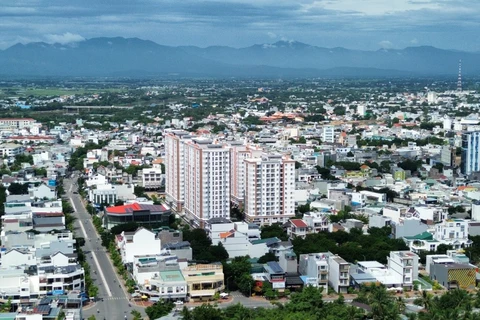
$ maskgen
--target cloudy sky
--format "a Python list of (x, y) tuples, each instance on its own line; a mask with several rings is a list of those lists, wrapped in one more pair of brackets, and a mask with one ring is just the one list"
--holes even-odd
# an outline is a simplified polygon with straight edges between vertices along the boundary
[(0, 50), (18, 42), (24, 43), (38, 41), (66, 43), (94, 37), (107, 36), (139, 37), (167, 45), (195, 45), (199, 46), (222, 45), (241, 47), (259, 43), (270, 43), (283, 39), (294, 40), (325, 47), (344, 47), (353, 49), (374, 50), (381, 48), (402, 48), (410, 46), (431, 45), (441, 48), (471, 51), (480, 51), (480, 0), (208, 0), (204, 1), (198, 0), (0, 0)]

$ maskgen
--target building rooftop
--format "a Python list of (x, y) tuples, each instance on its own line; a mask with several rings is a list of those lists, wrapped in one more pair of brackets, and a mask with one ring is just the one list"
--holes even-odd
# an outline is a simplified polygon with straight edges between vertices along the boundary
[(281, 266), (280, 266), (278, 262), (274, 261), (270, 261), (268, 262), (267, 262), (266, 266), (265, 266), (268, 271), (272, 271), (270, 273), (278, 274), (279, 273), (284, 273), (284, 271)]
[(386, 267), (382, 264), (376, 261), (361, 261), (363, 262), (358, 262), (358, 266), (359, 265), (368, 269), (371, 268), (379, 268), (381, 269)]
[(281, 242), (281, 240), (279, 238), (275, 237), (271, 238), (261, 239), (256, 240), (252, 240), (251, 243), (255, 245), (256, 244), (266, 243), (267, 246), (277, 243)]
[(135, 211), (150, 210), (148, 211), (155, 212), (165, 212), (169, 210), (165, 205), (152, 205), (146, 204), (132, 203), (134, 204), (129, 204), (125, 205), (108, 207), (106, 209), (107, 213), (118, 214), (131, 214)]
[(433, 240), (433, 235), (431, 233), (424, 231), (426, 232), (421, 233), (414, 236), (405, 236), (404, 238), (408, 240)]
[(182, 242), (170, 243), (166, 244), (162, 247), (165, 249), (175, 250), (179, 249), (188, 248), (190, 247), (190, 242), (186, 241), (180, 241)]
[(183, 281), (185, 280), (180, 270), (176, 270), (172, 271), (161, 271), (160, 274), (161, 279), (165, 282), (170, 282), (168, 281), (174, 282), (179, 281)]
[(291, 218), (290, 223), (293, 225), (298, 228), (306, 228), (309, 226), (301, 219), (292, 219)]

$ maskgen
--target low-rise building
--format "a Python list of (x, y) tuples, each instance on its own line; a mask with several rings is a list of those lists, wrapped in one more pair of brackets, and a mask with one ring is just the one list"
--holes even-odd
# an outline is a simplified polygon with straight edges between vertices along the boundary
[(329, 272), (329, 285), (338, 293), (347, 293), (348, 289), (350, 285), (350, 264), (342, 258), (329, 252), (328, 254)]
[(284, 229), (286, 229), (287, 235), (292, 239), (299, 237), (300, 238), (305, 238), (308, 232), (308, 225), (301, 219), (292, 219), (290, 220), (284, 224)]
[(134, 256), (151, 255), (156, 255), (161, 253), (161, 242), (159, 238), (157, 238), (156, 234), (149, 230), (142, 227), (133, 232), (123, 232), (119, 235), (116, 236), (116, 243), (119, 250), (124, 264), (131, 263), (134, 261)]
[(264, 272), (266, 276), (266, 278), (270, 283), (272, 286), (273, 290), (280, 289), (285, 289), (286, 281), (286, 273), (283, 269), (279, 264), (279, 263), (275, 261), (266, 262), (268, 263), (264, 265)]
[(387, 257), (388, 263), (388, 268), (402, 280), (402, 287), (404, 288), (413, 289), (415, 279), (418, 280), (418, 266), (419, 256), (409, 251), (391, 251), (389, 257)]
[(181, 271), (187, 283), (188, 289), (189, 298), (203, 300), (204, 299), (210, 299), (214, 296), (216, 292), (220, 292), (225, 289), (224, 280), (223, 268), (222, 264), (199, 264), (195, 265), (192, 265), (182, 269)]
[(110, 229), (116, 225), (131, 222), (136, 222), (142, 225), (148, 225), (162, 223), (167, 224), (171, 213), (170, 208), (166, 204), (158, 205), (151, 205), (136, 203), (129, 204), (118, 206), (106, 207), (103, 218), (103, 223), (105, 228)]
[(327, 295), (328, 291), (328, 280), (329, 270), (328, 259), (327, 255), (320, 253), (314, 253), (312, 254), (306, 254), (300, 255), (299, 264), (299, 272), (303, 281), (305, 285), (309, 285), (323, 289), (322, 293)]

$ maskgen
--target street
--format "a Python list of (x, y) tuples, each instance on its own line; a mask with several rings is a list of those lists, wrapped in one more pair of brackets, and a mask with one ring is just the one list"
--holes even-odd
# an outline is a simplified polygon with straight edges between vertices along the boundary
[(101, 246), (101, 241), (93, 225), (91, 217), (87, 212), (79, 194), (73, 192), (77, 191), (76, 181), (76, 177), (72, 179), (64, 179), (64, 187), (66, 194), (70, 200), (75, 212), (74, 215), (77, 219), (75, 222), (76, 235), (85, 238), (85, 245), (82, 249), (91, 268), (91, 276), (95, 283), (99, 288), (98, 300), (95, 306), (84, 311), (83, 316), (85, 319), (94, 314), (97, 320), (111, 320), (132, 319), (133, 317), (130, 313), (133, 308), (145, 315), (143, 308), (128, 305), (128, 298), (123, 288), (115, 270), (107, 255), (106, 249)]

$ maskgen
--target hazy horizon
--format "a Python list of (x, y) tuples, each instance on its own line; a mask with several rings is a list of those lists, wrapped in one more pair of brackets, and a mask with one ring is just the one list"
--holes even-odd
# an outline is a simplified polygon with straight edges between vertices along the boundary
[(422, 44), (412, 44), (404, 47), (394, 48), (387, 48), (365, 49), (351, 48), (344, 46), (329, 47), (327, 46), (317, 46), (309, 43), (298, 41), (294, 39), (287, 39), (283, 38), (272, 41), (268, 41), (263, 43), (253, 43), (243, 46), (230, 46), (219, 44), (215, 44), (203, 46), (189, 44), (171, 45), (164, 43), (160, 43), (156, 41), (150, 39), (146, 39), (139, 37), (126, 37), (119, 35), (115, 36), (107, 37), (100, 36), (98, 37), (87, 38), (79, 37), (79, 39), (71, 40), (67, 42), (61, 40), (59, 41), (48, 41), (43, 40), (27, 42), (18, 42), (11, 45), (5, 48), (0, 48), (0, 50), (5, 50), (15, 45), (20, 43), (25, 45), (33, 43), (42, 43), (64, 45), (71, 45), (92, 39), (103, 38), (111, 38), (109, 39), (117, 38), (132, 39), (137, 38), (141, 40), (150, 41), (154, 42), (160, 45), (175, 47), (187, 47), (192, 46), (204, 49), (210, 47), (228, 47), (238, 49), (249, 47), (256, 45), (273, 44), (280, 42), (302, 43), (307, 45), (326, 48), (329, 49), (338, 48), (342, 48), (350, 50), (367, 51), (375, 51), (384, 49), (389, 50), (400, 50), (405, 49), (411, 47), (433, 47), (439, 49), (453, 51), (458, 51), (470, 53), (479, 53), (479, 51), (459, 50), (460, 49), (445, 48), (434, 46)]
[(163, 1), (149, 0), (82, 0), (79, 4), (68, 0), (4, 0), (0, 9), (0, 50), (18, 43), (42, 42), (66, 44), (96, 37), (135, 37), (164, 45), (175, 46), (189, 45), (201, 47), (215, 46), (246, 47), (256, 44), (273, 43), (282, 39), (293, 40), (315, 46), (331, 48), (340, 47), (357, 50), (400, 49), (413, 46), (432, 46), (443, 49), (473, 52), (480, 52), (480, 21), (478, 17), (480, 10), (480, 2), (473, 0), (391, 0), (387, 2), (382, 0), (357, 1), (353, 0), (237, 0), (209, 1), (187, 0), (183, 1), (167, 0)]

